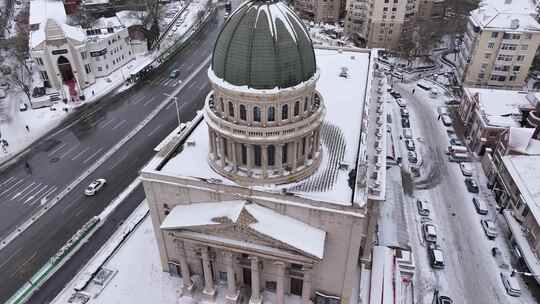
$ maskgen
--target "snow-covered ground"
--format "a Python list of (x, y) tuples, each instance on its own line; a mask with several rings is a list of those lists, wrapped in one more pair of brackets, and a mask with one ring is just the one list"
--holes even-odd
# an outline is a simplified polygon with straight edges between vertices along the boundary
[[(496, 205), (493, 195), (486, 187), (486, 179), (478, 160), (473, 161), (474, 171), (473, 177), (477, 179), (480, 187), (480, 194), (476, 195), (489, 203), (489, 215), (483, 216), (476, 213), (472, 200), (473, 195), (466, 190), (464, 179), (457, 163), (450, 163), (444, 153), (449, 139), (446, 128), (437, 118), (438, 114), (437, 110), (449, 96), (440, 95), (434, 98), (427, 92), (416, 86), (416, 82), (410, 83), (395, 83), (394, 88), (398, 90), (407, 101), (410, 114), (410, 120), (419, 160), (422, 164), (420, 177), (411, 179), (407, 178), (409, 170), (405, 145), (400, 143), (399, 148), (404, 156), (402, 185), (396, 185), (404, 189), (410, 189), (411, 193), (405, 193), (403, 206), (409, 232), (409, 236), (417, 267), (415, 278), (415, 295), (417, 303), (432, 303), (434, 289), (439, 289), (442, 295), (450, 295), (456, 303), (484, 303), (488, 304), (503, 303), (537, 303), (528, 290), (526, 285), (521, 281), (523, 295), (517, 299), (506, 294), (499, 275), (500, 271), (508, 271), (513, 258), (509, 249), (508, 230), (501, 215), (496, 220), (500, 234), (493, 242), (487, 239), (480, 224), (480, 219), (494, 219)], [(441, 270), (435, 270), (430, 267), (427, 252), (427, 246), (423, 239), (421, 228), (426, 221), (437, 225), (438, 241), (444, 253), (446, 267)], [(418, 214), (415, 199), (418, 198), (428, 200), (432, 207), (429, 219), (423, 218)], [(402, 134), (401, 118), (398, 105), (392, 100), (392, 113), (393, 129)], [(496, 246), (502, 251), (502, 257), (496, 260), (491, 256), (491, 248)]]

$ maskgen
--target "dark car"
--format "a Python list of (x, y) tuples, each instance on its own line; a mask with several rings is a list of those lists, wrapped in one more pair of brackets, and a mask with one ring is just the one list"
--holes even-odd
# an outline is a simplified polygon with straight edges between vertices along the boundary
[(390, 95), (397, 99), (397, 98), (401, 98), (401, 94), (398, 92), (394, 91), (390, 91)]
[(416, 150), (415, 149), (415, 145), (413, 140), (412, 139), (409, 139), (405, 140), (405, 143), (407, 150), (412, 151)]
[(410, 151), (407, 153), (408, 159), (408, 161), (411, 163), (417, 163), (418, 161), (417, 155), (415, 151)]
[(450, 297), (446, 296), (439, 296), (438, 299), (438, 303), (436, 304), (453, 304), (453, 300)]
[(400, 108), (400, 112), (402, 117), (409, 117), (409, 111), (405, 108)]
[(472, 193), (479, 193), (479, 190), (477, 182), (472, 178), (466, 178), (465, 181), (466, 186), (468, 191)]
[(441, 249), (437, 244), (431, 243), (428, 246), (428, 254), (430, 261), (430, 265), (434, 268), (439, 269), (443, 269), (445, 266), (443, 251)]
[(450, 142), (450, 145), (459, 146), (464, 146), (463, 142), (460, 140), (456, 138), (451, 138), (449, 142)]
[(408, 118), (407, 117), (403, 117), (401, 120), (402, 126), (404, 128), (410, 128), (410, 122)]

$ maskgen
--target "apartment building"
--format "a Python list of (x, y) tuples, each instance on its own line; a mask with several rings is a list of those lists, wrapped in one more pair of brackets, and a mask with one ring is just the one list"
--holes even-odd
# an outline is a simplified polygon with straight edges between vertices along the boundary
[(512, 88), (520, 88), (524, 85), (531, 65), (540, 43), (540, 25), (537, 20), (538, 14), (535, 9), (535, 3), (531, 0), (493, 0), (471, 12), (461, 48), (457, 61), (458, 72), (464, 85), (473, 86)]
[(317, 22), (333, 23), (339, 21), (344, 14), (345, 8), (345, 0), (298, 0), (294, 2), (294, 7), (299, 16), (303, 19), (311, 20)]
[(391, 49), (396, 48), (401, 39), (408, 39), (413, 31), (417, 17), (428, 18), (436, 18), (441, 17), (444, 13), (444, 0), (350, 0), (348, 3), (345, 24), (345, 33), (354, 40), (361, 44), (365, 45), (372, 48), (378, 47)]

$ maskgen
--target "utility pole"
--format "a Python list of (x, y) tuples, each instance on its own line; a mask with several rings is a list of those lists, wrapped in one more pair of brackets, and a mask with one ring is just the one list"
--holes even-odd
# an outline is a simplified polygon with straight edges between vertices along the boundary
[(163, 93), (165, 96), (172, 97), (175, 103), (176, 107), (176, 111), (178, 123), (178, 125), (179, 127), (181, 123), (180, 116), (178, 101), (178, 100), (177, 96), (172, 96), (166, 93)]

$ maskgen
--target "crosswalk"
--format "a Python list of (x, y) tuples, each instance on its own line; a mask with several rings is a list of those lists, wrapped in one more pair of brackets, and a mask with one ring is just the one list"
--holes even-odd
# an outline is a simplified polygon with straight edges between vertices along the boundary
[(58, 191), (58, 187), (44, 182), (37, 181), (27, 177), (14, 177), (12, 176), (0, 182), (0, 204), (20, 204), (32, 206), (37, 204), (42, 205), (49, 201)]
[(152, 84), (157, 85), (164, 87), (171, 87), (171, 88), (179, 86), (182, 82), (182, 81), (178, 79), (168, 78), (157, 78), (151, 82)]

